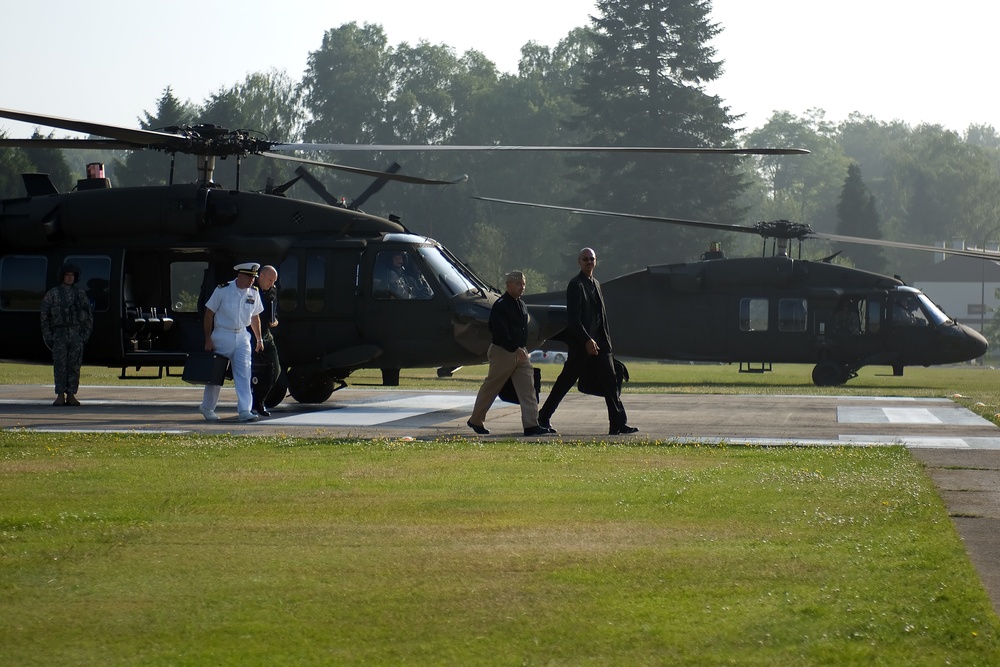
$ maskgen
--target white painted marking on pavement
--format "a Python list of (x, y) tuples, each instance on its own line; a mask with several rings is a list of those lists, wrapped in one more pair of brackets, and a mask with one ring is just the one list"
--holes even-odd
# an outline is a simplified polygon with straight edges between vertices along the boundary
[(475, 396), (449, 395), (423, 395), (382, 401), (369, 401), (346, 405), (330, 410), (326, 410), (269, 419), (266, 423), (273, 424), (328, 426), (373, 426), (418, 416), (432, 412), (461, 409), (471, 409), (475, 401)]

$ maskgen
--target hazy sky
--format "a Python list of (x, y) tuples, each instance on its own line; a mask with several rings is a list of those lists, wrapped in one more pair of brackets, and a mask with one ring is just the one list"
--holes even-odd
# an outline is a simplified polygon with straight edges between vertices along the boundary
[[(530, 40), (552, 47), (573, 28), (588, 24), (595, 7), (593, 0), (505, 0), (493, 3), (435, 0), (299, 0), (289, 3), (254, 0), (173, 0), (169, 2), (128, 0), (3, 2), (0, 19), (4, 27), (0, 48), (0, 107), (134, 127), (144, 111), (152, 111), (166, 85), (172, 86), (176, 97), (198, 103), (219, 89), (233, 85), (252, 72), (277, 68), (298, 81), (305, 69), (309, 52), (319, 48), (325, 31), (351, 21), (382, 24), (391, 45), (424, 39), (454, 47), (459, 54), (472, 47), (482, 52), (503, 70), (515, 72), (521, 46)], [(994, 87), (1000, 4), (978, 0), (952, 0), (933, 12), (910, 0), (842, 0), (822, 3), (803, 0), (714, 0), (712, 18), (725, 28), (714, 43), (726, 71), (708, 90), (722, 97), (733, 113), (745, 114), (742, 126), (759, 127), (777, 109), (800, 115), (812, 108), (824, 108), (830, 121), (841, 121), (854, 110), (881, 120), (936, 123), (960, 132), (973, 122), (1000, 127)], [(10, 137), (30, 136), (31, 127), (0, 119), (0, 128)]]

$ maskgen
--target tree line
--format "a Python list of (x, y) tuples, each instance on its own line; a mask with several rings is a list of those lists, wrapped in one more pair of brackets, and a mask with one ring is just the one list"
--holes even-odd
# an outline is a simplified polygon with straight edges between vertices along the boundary
[[(443, 178), (468, 173), (468, 182), (447, 188), (390, 184), (364, 206), (369, 213), (398, 215), (412, 231), (438, 239), (495, 284), (507, 269), (526, 270), (530, 292), (559, 289), (576, 269), (575, 254), (584, 244), (598, 249), (604, 279), (649, 265), (697, 260), (710, 241), (722, 240), (728, 256), (760, 254), (760, 238), (643, 222), (593, 218), (479, 202), (473, 195), (736, 224), (779, 219), (809, 223), (818, 231), (929, 244), (958, 238), (977, 245), (1000, 242), (1000, 136), (991, 125), (972, 125), (961, 135), (937, 125), (912, 126), (856, 114), (839, 123), (830, 123), (820, 109), (775, 112), (761, 128), (745, 128), (723, 99), (705, 93), (705, 85), (719, 77), (723, 66), (708, 43), (724, 26), (710, 22), (710, 1), (598, 1), (592, 23), (572, 31), (554, 47), (525, 43), (516, 74), (501, 73), (483, 54), (426, 42), (390, 44), (381, 25), (349, 23), (327, 30), (298, 81), (281, 71), (256, 72), (197, 103), (177, 99), (169, 86), (138, 121), (146, 129), (203, 123), (254, 130), (274, 141), (361, 144), (744, 146), (801, 147), (812, 151), (809, 156), (587, 155), (508, 153), (323, 152), (308, 157), (377, 169), (398, 161), (406, 173)], [(0, 149), (0, 197), (21, 196), (20, 172), (48, 171), (61, 189), (71, 189), (85, 162), (103, 161), (116, 187), (162, 184), (169, 175), (169, 156), (146, 152), (65, 155), (57, 151)], [(843, 250), (837, 261), (905, 277), (933, 259), (919, 253), (809, 242), (801, 254), (812, 259)], [(291, 180), (294, 165), (253, 157), (241, 163), (241, 188), (257, 189)], [(366, 178), (311, 168), (331, 193), (351, 200), (368, 186)], [(193, 161), (178, 155), (174, 181), (195, 180)], [(224, 186), (236, 185), (233, 159), (221, 162), (215, 177)], [(318, 198), (300, 182), (288, 194), (305, 199)]]

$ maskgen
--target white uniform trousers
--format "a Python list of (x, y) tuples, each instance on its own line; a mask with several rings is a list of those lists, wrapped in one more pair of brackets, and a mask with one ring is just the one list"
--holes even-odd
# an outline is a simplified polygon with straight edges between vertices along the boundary
[[(237, 332), (217, 328), (213, 330), (211, 338), (214, 346), (214, 352), (229, 358), (237, 397), (237, 407), (238, 413), (251, 411), (252, 407), (251, 378), (251, 334), (245, 330)], [(206, 385), (203, 394), (202, 409), (206, 411), (215, 410), (221, 390), (221, 386), (213, 385)]]
[(515, 358), (515, 353), (510, 352), (500, 346), (491, 344), (488, 350), (489, 371), (477, 395), (470, 421), (476, 424), (484, 424), (487, 412), (494, 402), (507, 380), (511, 378), (520, 404), (523, 429), (527, 429), (538, 426), (538, 417), (537, 398), (535, 393), (533, 368), (529, 360), (518, 363)]

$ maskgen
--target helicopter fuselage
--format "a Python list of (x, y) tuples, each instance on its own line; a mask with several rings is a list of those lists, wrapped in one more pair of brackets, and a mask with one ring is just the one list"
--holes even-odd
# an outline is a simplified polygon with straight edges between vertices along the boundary
[(858, 369), (868, 365), (888, 365), (900, 376), (905, 366), (924, 366), (964, 362), (983, 355), (988, 347), (985, 339), (975, 330), (958, 323), (942, 312), (926, 295), (894, 278), (843, 266), (779, 257), (704, 260), (692, 263), (652, 266), (602, 283), (616, 355), (643, 358), (738, 363), (750, 370), (762, 370), (774, 363), (814, 363), (813, 381), (819, 385), (838, 385), (855, 376)]
[[(233, 265), (247, 260), (276, 266), (278, 270), (279, 325), (273, 331), (292, 395), (303, 402), (323, 402), (333, 390), (333, 383), (359, 368), (393, 369), (468, 365), (484, 361), (489, 342), (488, 316), (499, 293), (434, 240), (408, 233), (401, 224), (354, 210), (255, 193), (230, 191), (193, 184), (119, 189), (102, 188), (0, 201), (0, 326), (5, 332), (5, 359), (42, 362), (52, 360), (39, 335), (39, 303), (46, 290), (57, 283), (58, 266), (68, 261), (81, 267), (81, 283), (95, 308), (95, 328), (84, 350), (84, 364), (120, 367), (125, 378), (128, 370), (181, 368), (189, 354), (204, 350), (202, 307), (214, 287), (234, 277)], [(423, 285), (420, 291), (396, 292), (385, 274), (396, 256), (402, 272), (395, 281)], [(538, 343), (550, 334), (536, 327), (533, 332)]]

